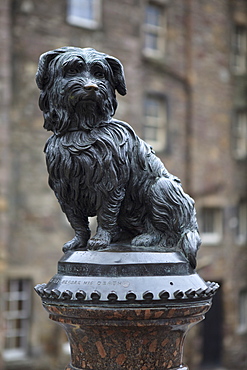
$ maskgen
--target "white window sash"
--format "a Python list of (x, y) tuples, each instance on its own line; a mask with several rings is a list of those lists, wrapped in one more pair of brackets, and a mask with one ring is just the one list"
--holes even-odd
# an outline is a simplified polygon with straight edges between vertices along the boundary
[(243, 244), (247, 242), (247, 201), (241, 201), (243, 202), (239, 203), (238, 210), (238, 220), (237, 239), (237, 243), (239, 244)]
[(92, 29), (98, 29), (101, 23), (101, 0), (92, 0), (93, 12), (93, 19), (86, 18), (79, 15), (71, 14), (69, 13), (70, 7), (71, 6), (73, 6), (73, 0), (69, 0), (68, 7), (67, 17), (67, 21), (69, 24), (77, 26)]
[(30, 289), (31, 285), (29, 280), (24, 279), (22, 280), (14, 279), (9, 281), (9, 291), (5, 293), (3, 297), (5, 302), (5, 306), (4, 317), (6, 321), (6, 330), (5, 335), (6, 347), (3, 352), (3, 356), (5, 360), (12, 360), (25, 357), (27, 354), (28, 345), (29, 323), (31, 308)]
[[(200, 212), (202, 212), (201, 223), (200, 232), (201, 234), (202, 242), (206, 244), (217, 244), (221, 242), (223, 234), (223, 227), (222, 210), (221, 210), (217, 208), (205, 208)], [(204, 219), (204, 217), (203, 212), (209, 212), (209, 215), (205, 216), (208, 217), (210, 215), (212, 223), (212, 230), (210, 231), (205, 230)], [(210, 214), (211, 211), (211, 216)]]
[[(158, 54), (164, 54), (165, 50), (165, 44), (166, 26), (166, 22), (165, 9), (162, 5), (158, 7), (160, 8), (160, 24), (156, 25), (144, 22), (143, 28), (144, 38), (144, 48), (143, 50), (145, 54), (157, 55)], [(147, 39), (149, 35), (157, 38), (157, 48), (152, 48), (147, 45)], [(144, 10), (147, 11), (147, 8)]]
[(233, 149), (235, 158), (238, 159), (242, 159), (247, 157), (247, 112), (238, 112), (236, 115), (236, 120), (234, 126), (234, 130), (233, 134), (234, 136), (233, 141), (234, 139), (234, 147)]
[[(164, 150), (166, 146), (167, 136), (167, 113), (165, 99), (163, 99), (157, 98), (157, 111), (154, 111), (154, 115), (149, 115), (148, 112), (145, 116), (144, 133), (144, 138), (147, 143), (153, 147), (155, 151), (160, 151)], [(148, 133), (149, 129), (155, 129), (156, 131), (156, 138), (154, 139), (150, 136), (148, 136)], [(150, 99), (155, 99), (156, 101), (156, 96), (150, 96)]]
[(234, 31), (233, 40), (233, 58), (232, 56), (233, 62), (233, 69), (236, 74), (238, 74), (245, 73), (247, 69), (247, 29), (244, 27), (240, 26), (236, 26)]
[(238, 331), (239, 333), (243, 333), (247, 332), (247, 290), (240, 292), (239, 305), (239, 326)]

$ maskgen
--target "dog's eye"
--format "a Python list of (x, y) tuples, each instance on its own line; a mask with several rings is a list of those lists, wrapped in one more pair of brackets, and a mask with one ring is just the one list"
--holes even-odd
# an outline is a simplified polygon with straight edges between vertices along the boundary
[(78, 73), (79, 71), (79, 69), (77, 68), (69, 68), (66, 72), (67, 75), (74, 75)]
[(69, 69), (67, 66), (67, 68), (65, 67), (63, 71), (63, 76), (66, 77), (71, 77), (75, 76), (81, 72), (81, 68), (79, 67), (72, 67), (72, 65)]
[(99, 78), (103, 78), (105, 75), (103, 71), (95, 71), (94, 74), (95, 77)]

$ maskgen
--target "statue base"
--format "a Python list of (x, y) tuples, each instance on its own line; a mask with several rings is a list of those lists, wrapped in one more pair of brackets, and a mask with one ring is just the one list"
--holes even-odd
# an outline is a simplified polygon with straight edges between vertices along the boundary
[(132, 370), (149, 370), (177, 369), (182, 370), (189, 369), (182, 364), (183, 345), (186, 333), (192, 326), (202, 320), (205, 314), (211, 306), (210, 302), (198, 302), (194, 304), (170, 304), (164, 307), (135, 307), (121, 308), (81, 307), (54, 306), (49, 304), (44, 304), (45, 309), (49, 312), (51, 319), (59, 323), (66, 331), (71, 347), (71, 363), (64, 369), (87, 369), (100, 370), (104, 369), (111, 370), (125, 369)]
[(58, 263), (58, 273), (46, 284), (38, 284), (35, 289), (41, 297), (44, 308), (49, 312), (50, 318), (60, 324), (66, 331), (71, 347), (71, 362), (65, 369), (77, 370), (81, 369), (100, 370), (104, 369), (149, 370), (174, 369), (184, 370), (188, 369), (182, 362), (183, 346), (186, 333), (192, 326), (201, 321), (211, 305), (212, 297), (218, 288), (218, 284), (210, 282), (205, 283), (191, 267), (186, 259), (178, 252), (163, 252), (125, 246), (118, 247), (110, 246), (108, 250), (100, 251), (76, 251), (66, 253)]

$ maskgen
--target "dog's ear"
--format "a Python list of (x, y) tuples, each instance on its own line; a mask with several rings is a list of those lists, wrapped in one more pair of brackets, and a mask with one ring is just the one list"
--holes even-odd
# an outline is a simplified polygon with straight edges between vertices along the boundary
[(66, 51), (64, 46), (64, 48), (56, 49), (52, 51), (49, 51), (41, 55), (39, 59), (38, 68), (36, 75), (36, 83), (40, 90), (44, 90), (44, 89), (48, 83), (52, 76), (52, 71), (49, 67), (50, 62), (57, 56)]
[(127, 92), (125, 80), (124, 71), (123, 67), (120, 61), (117, 59), (113, 57), (109, 56), (107, 56), (106, 59), (110, 66), (112, 70), (114, 78), (115, 84), (115, 88), (118, 92), (121, 95), (125, 95)]

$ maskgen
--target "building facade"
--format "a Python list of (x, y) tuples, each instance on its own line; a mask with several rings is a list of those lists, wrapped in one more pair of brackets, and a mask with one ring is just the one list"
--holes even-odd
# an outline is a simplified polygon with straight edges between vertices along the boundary
[(47, 313), (42, 309), (40, 299), (33, 292), (33, 286), (49, 280), (56, 273), (56, 263), (62, 255), (61, 247), (71, 236), (72, 231), (48, 185), (43, 150), (46, 139), (51, 135), (42, 128), (43, 118), (38, 106), (39, 90), (34, 82), (39, 57), (42, 53), (65, 45), (91, 47), (117, 57), (124, 65), (128, 92), (125, 97), (118, 96), (119, 106), (115, 116), (128, 122), (142, 138), (151, 144), (170, 172), (181, 178), (184, 188), (195, 200), (203, 243), (198, 256), (198, 272), (205, 279), (219, 282), (221, 287), (204, 322), (191, 329), (185, 345), (185, 359), (191, 370), (198, 370), (212, 366), (229, 370), (247, 369), (247, 115), (247, 4), (245, 0), (120, 0), (2, 0), (0, 4), (0, 142), (0, 220), (1, 224), (0, 243), (0, 292), (2, 297), (0, 307), (0, 327), (4, 334), (0, 340), (0, 369), (62, 369), (68, 359), (65, 336), (59, 326), (49, 321)]

